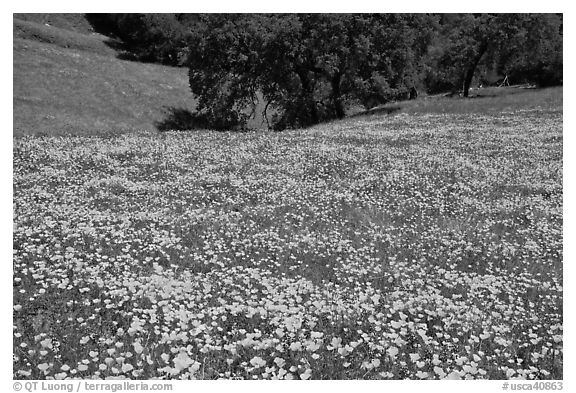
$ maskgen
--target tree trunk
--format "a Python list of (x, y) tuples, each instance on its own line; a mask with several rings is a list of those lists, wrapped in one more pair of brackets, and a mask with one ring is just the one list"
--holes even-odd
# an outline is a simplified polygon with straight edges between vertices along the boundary
[(295, 71), (299, 77), (302, 87), (301, 98), (304, 104), (305, 108), (302, 108), (305, 113), (309, 114), (307, 121), (307, 125), (311, 125), (319, 123), (319, 118), (315, 100), (314, 99), (314, 88), (309, 78), (306, 69), (300, 68)]
[(476, 69), (483, 55), (487, 49), (487, 43), (482, 42), (480, 46), (478, 53), (466, 71), (464, 80), (463, 91), (463, 96), (468, 98), (470, 88), (474, 75)]
[(344, 106), (342, 100), (340, 87), (341, 79), (341, 73), (337, 73), (331, 78), (332, 92), (332, 99), (336, 115), (340, 119), (345, 118), (345, 113)]
[(469, 97), (469, 92), (475, 70), (477, 64), (472, 64), (467, 70), (465, 76), (463, 88), (463, 97)]

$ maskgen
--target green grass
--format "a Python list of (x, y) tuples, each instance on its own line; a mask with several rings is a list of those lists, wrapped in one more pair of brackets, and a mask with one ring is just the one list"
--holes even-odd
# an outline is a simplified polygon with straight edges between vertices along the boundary
[(30, 22), (40, 26), (51, 26), (63, 30), (89, 35), (95, 32), (94, 30), (86, 18), (86, 14), (78, 13), (14, 13), (13, 16), (14, 20)]
[(113, 48), (106, 44), (110, 39), (97, 33), (82, 33), (56, 27), (18, 19), (13, 19), (13, 35), (15, 39), (40, 42), (57, 46), (61, 48), (65, 48), (98, 54), (110, 57), (116, 57), (116, 52)]
[(422, 96), (418, 99), (411, 101), (395, 102), (383, 105), (366, 112), (356, 110), (354, 116), (375, 115), (388, 114), (392, 115), (405, 113), (410, 114), (426, 114), (426, 113), (463, 115), (474, 114), (490, 114), (511, 113), (522, 111), (554, 112), (562, 115), (563, 97), (563, 87), (558, 87), (541, 89), (522, 86), (515, 87), (491, 87), (472, 90), (469, 98), (449, 97), (443, 95), (429, 96)]
[[(14, 379), (68, 378), (267, 379), (448, 379), (563, 379), (562, 114), (560, 106), (548, 110), (517, 104), (512, 112), (407, 113), (365, 116), (285, 133), (131, 133), (109, 137), (27, 137), (14, 140), (14, 368)], [(558, 89), (535, 92), (529, 101), (561, 102)]]
[(34, 134), (59, 135), (68, 134), (86, 135), (110, 132), (118, 133), (130, 130), (156, 130), (156, 123), (164, 121), (168, 116), (167, 108), (172, 107), (194, 110), (195, 102), (188, 86), (187, 69), (177, 68), (119, 60), (115, 56), (115, 52), (105, 44), (106, 37), (95, 34), (90, 35), (16, 19), (14, 23), (15, 35), (13, 46), (14, 111), (13, 115), (15, 136)]

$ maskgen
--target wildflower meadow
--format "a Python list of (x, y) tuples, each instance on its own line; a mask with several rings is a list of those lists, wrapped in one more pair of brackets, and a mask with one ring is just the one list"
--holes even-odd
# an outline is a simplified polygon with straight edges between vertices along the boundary
[(303, 130), (281, 132), (207, 132), (130, 133), (112, 136), (39, 136), (14, 139), (13, 158), (13, 367), (15, 379), (563, 379), (562, 197), (562, 112), (517, 111), (497, 114), (405, 114), (356, 117)]

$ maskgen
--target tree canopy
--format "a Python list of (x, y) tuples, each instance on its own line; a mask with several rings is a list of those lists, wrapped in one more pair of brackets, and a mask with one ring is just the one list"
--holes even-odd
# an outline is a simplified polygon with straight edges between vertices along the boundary
[(346, 104), (356, 102), (368, 107), (394, 99), (408, 96), (408, 92), (417, 82), (420, 65), (433, 32), (433, 17), (424, 15), (378, 14), (372, 15), (334, 14), (296, 14), (292, 15), (205, 15), (199, 28), (194, 33), (189, 59), (191, 89), (199, 98), (199, 110), (209, 117), (218, 118), (223, 128), (242, 122), (254, 114), (258, 98), (266, 102), (266, 119), (270, 110), (273, 114), (270, 119), (272, 128), (304, 127), (326, 120), (344, 117)]

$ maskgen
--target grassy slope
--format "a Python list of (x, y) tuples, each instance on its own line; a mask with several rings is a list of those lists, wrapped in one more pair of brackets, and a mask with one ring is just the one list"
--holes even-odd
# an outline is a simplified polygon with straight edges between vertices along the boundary
[(37, 24), (53, 26), (62, 29), (79, 33), (90, 34), (95, 31), (85, 17), (85, 14), (77, 13), (15, 13), (13, 16), (15, 20), (32, 22)]
[(167, 115), (164, 107), (194, 109), (194, 101), (189, 88), (186, 69), (118, 60), (113, 50), (105, 44), (106, 37), (96, 34), (86, 34), (33, 22), (14, 19), (14, 60), (13, 67), (14, 89), (13, 93), (14, 111), (14, 136), (43, 133), (50, 134), (87, 134), (133, 130), (156, 130), (155, 123), (163, 121)]
[(392, 103), (381, 106), (366, 112), (361, 112), (353, 116), (391, 114), (456, 114), (468, 115), (473, 113), (490, 115), (506, 113), (534, 111), (541, 113), (550, 113), (562, 115), (563, 99), (563, 87), (558, 87), (542, 89), (526, 88), (521, 86), (501, 88), (493, 87), (472, 90), (470, 98), (464, 99), (457, 97), (435, 96), (425, 96), (417, 100)]
[(14, 38), (23, 40), (34, 41), (55, 45), (61, 48), (74, 49), (103, 55), (111, 57), (116, 57), (116, 51), (106, 44), (109, 38), (100, 34), (92, 32), (88, 33), (78, 32), (73, 30), (41, 24), (31, 21), (14, 19), (13, 24), (13, 30)]

